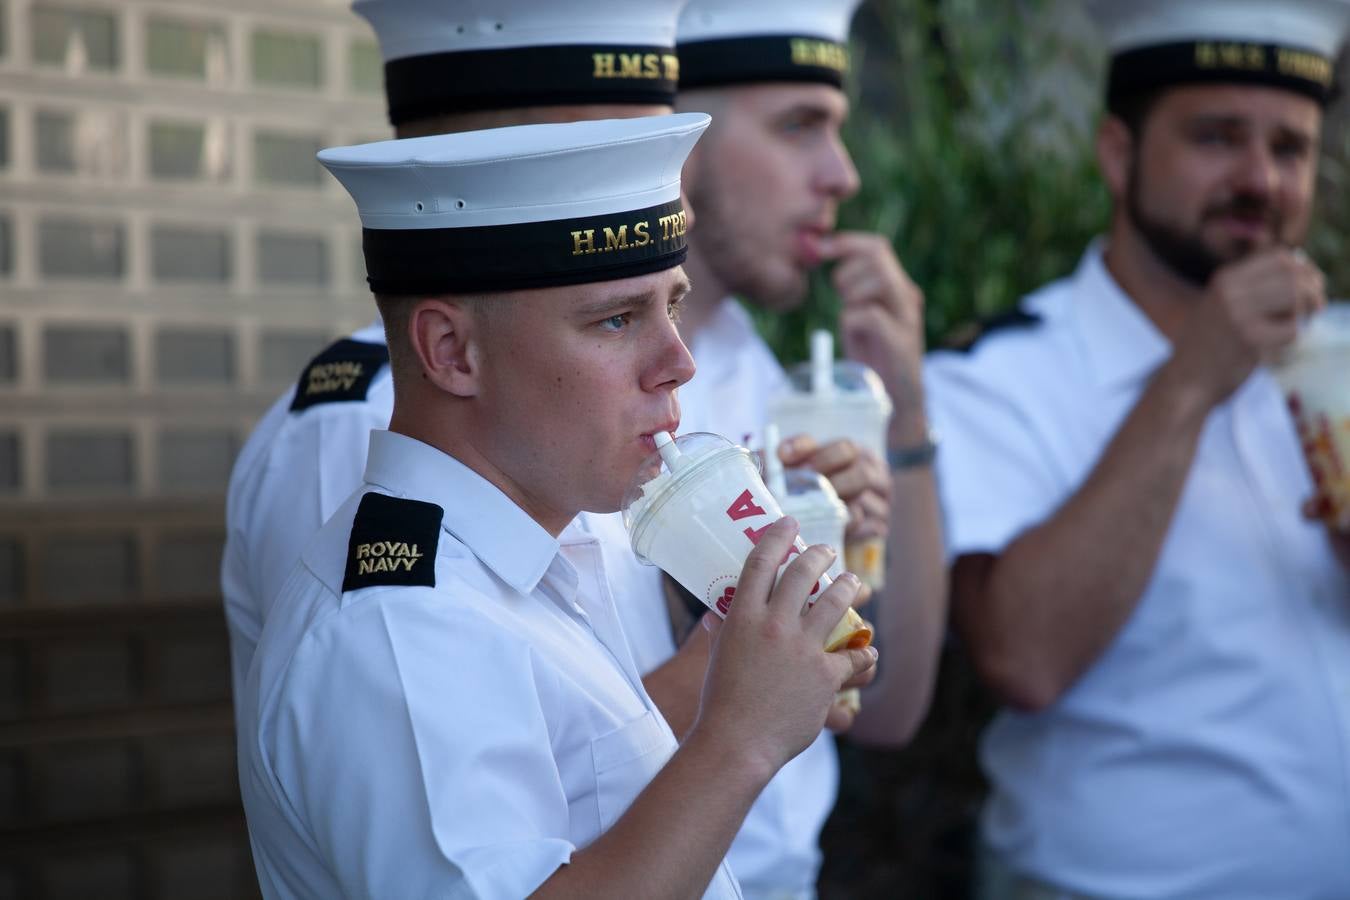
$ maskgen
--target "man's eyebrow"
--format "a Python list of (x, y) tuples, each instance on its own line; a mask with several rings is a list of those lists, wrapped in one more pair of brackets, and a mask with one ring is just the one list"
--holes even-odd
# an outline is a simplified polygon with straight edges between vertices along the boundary
[(655, 292), (650, 289), (643, 292), (613, 297), (582, 305), (577, 308), (577, 314), (587, 316), (600, 316), (614, 311), (637, 306), (647, 305), (655, 300)]

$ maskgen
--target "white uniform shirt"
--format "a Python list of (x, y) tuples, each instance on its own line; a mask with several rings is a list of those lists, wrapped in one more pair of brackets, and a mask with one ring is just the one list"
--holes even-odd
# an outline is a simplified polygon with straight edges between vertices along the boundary
[[(813, 897), (820, 864), (819, 836), (837, 798), (839, 773), (837, 753), (832, 735), (825, 732), (778, 773), (755, 802), (727, 857), (748, 898)], [(681, 433), (701, 431), (720, 434), (736, 443), (761, 442), (769, 398), (789, 388), (787, 377), (771, 350), (758, 335), (747, 313), (733, 299), (724, 301), (689, 344), (698, 369), (693, 379), (680, 388)]]
[[(981, 760), (994, 785), (982, 824), (986, 841), (1013, 868), (1060, 887), (1100, 897), (1343, 898), (1350, 896), (1350, 580), (1335, 560), (1322, 527), (1301, 519), (1300, 504), (1313, 491), (1283, 399), (1270, 373), (1260, 370), (1210, 415), (1155, 571), (1134, 614), (1097, 661), (1053, 707), (1039, 714), (1002, 713), (984, 737)], [(1171, 346), (1112, 280), (1094, 246), (1073, 276), (1034, 293), (1023, 306), (1041, 322), (990, 334), (967, 354), (936, 353), (927, 369), (930, 410), (944, 443), (938, 460), (951, 555), (1000, 551), (1018, 534), (1052, 514), (1082, 483)]]
[[(364, 488), (351, 496), (311, 543), (271, 609), (242, 697), (244, 726), (239, 737), (241, 786), (260, 883), (267, 897), (525, 897), (614, 823), (676, 750), (676, 740), (646, 693), (623, 637), (596, 540), (571, 528), (556, 541), (496, 488), (446, 454), (405, 436), (379, 430), (372, 435)], [(406, 550), (387, 555), (434, 566), (434, 586), (359, 585), (343, 592), (350, 555), (364, 557), (352, 528), (366, 492), (398, 498), (401, 505), (374, 529), (373, 542), (402, 542)], [(741, 896), (724, 862), (704, 896), (722, 898)], [(408, 525), (410, 499), (440, 506), (425, 531)]]
[[(235, 462), (229, 483), (226, 508), (227, 537), (222, 562), (222, 589), (230, 638), (233, 690), (239, 695), (270, 604), (312, 537), (360, 483), (371, 429), (387, 427), (393, 406), (393, 385), (388, 364), (380, 365), (361, 398), (321, 403), (294, 412), (290, 409), (296, 393), (295, 385), (276, 400), (257, 424)], [(386, 336), (379, 320), (350, 336), (352, 340), (384, 349)]]

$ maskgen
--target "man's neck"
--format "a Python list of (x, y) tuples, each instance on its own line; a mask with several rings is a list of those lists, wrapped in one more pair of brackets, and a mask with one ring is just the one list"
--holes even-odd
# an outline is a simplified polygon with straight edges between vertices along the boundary
[(691, 284), (691, 289), (681, 303), (678, 330), (685, 343), (689, 344), (709, 321), (718, 307), (728, 294), (727, 287), (712, 271), (696, 248), (691, 244), (684, 267)]
[(1107, 270), (1124, 292), (1168, 340), (1174, 342), (1183, 328), (1186, 318), (1203, 293), (1203, 289), (1182, 278), (1151, 250), (1141, 236), (1118, 214), (1112, 226), (1104, 260)]
[(578, 511), (565, 512), (557, 510), (540, 498), (536, 497), (499, 467), (472, 437), (473, 429), (450, 419), (443, 410), (427, 403), (396, 398), (395, 406), (388, 430), (422, 442), (450, 456), (494, 486), (552, 536), (556, 538), (576, 516)]

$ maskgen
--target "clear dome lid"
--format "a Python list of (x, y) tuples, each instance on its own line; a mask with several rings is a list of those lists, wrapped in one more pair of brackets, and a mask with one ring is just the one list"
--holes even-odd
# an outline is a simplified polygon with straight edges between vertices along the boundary
[[(655, 515), (681, 485), (713, 469), (707, 464), (737, 454), (753, 457), (748, 451), (719, 435), (701, 432), (692, 432), (674, 438), (663, 432), (655, 436), (658, 448), (639, 467), (625, 494), (621, 509), (624, 522), (630, 536), (646, 521)], [(755, 457), (753, 464), (760, 471), (759, 461)]]
[(787, 373), (794, 394), (811, 395), (816, 398), (829, 397), (832, 401), (847, 403), (861, 400), (890, 407), (890, 399), (879, 376), (868, 367), (854, 361), (834, 359), (833, 334), (820, 329), (811, 335), (811, 360), (790, 366)]

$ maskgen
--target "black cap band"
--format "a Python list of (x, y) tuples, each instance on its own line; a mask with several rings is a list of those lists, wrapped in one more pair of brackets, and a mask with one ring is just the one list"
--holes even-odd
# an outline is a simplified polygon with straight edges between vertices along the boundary
[(1119, 102), (1141, 93), (1175, 85), (1205, 83), (1230, 83), (1274, 86), (1305, 95), (1325, 105), (1333, 94), (1334, 66), (1331, 60), (1314, 51), (1277, 45), (1234, 41), (1188, 41), (1124, 51), (1112, 59), (1108, 80), (1107, 107), (1114, 110)]
[(518, 290), (621, 279), (663, 270), (683, 263), (686, 255), (686, 219), (682, 201), (678, 200), (634, 211), (542, 222), (463, 228), (391, 230), (363, 229), (363, 248), (370, 286), (376, 294), (413, 296)]
[(656, 46), (559, 45), (439, 53), (391, 60), (385, 64), (385, 86), (390, 122), (396, 126), (414, 120), (461, 112), (540, 105), (607, 104), (673, 105), (679, 74), (679, 63), (673, 48)]
[(800, 82), (823, 83), (842, 89), (849, 66), (849, 54), (846, 46), (832, 40), (798, 35), (772, 35), (696, 41), (678, 44), (681, 69), (680, 90), (762, 82)]

